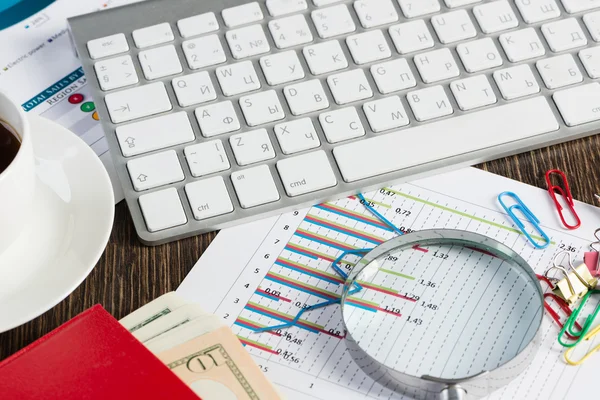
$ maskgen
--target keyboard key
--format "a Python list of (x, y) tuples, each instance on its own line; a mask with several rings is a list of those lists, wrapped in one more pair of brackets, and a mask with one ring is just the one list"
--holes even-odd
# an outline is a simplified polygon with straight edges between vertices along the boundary
[(173, 149), (167, 151), (142, 157), (127, 162), (127, 166), (135, 191), (141, 191), (150, 189), (181, 181), (185, 179), (185, 177), (176, 153)]
[(223, 93), (226, 96), (233, 96), (255, 90), (260, 89), (261, 85), (251, 61), (246, 61), (237, 63), (220, 67), (215, 70), (216, 74)]
[(409, 22), (396, 25), (389, 28), (389, 34), (393, 41), (397, 51), (402, 54), (423, 50), (434, 46), (434, 42), (431, 34), (423, 19)]
[(466, 111), (496, 103), (497, 99), (486, 76), (484, 75), (480, 75), (451, 82), (450, 87), (454, 95), (461, 110)]
[(369, 98), (373, 96), (373, 92), (362, 69), (358, 69), (328, 76), (327, 81), (330, 89), (337, 104), (341, 105)]
[(343, 0), (312, 0), (314, 5), (318, 7), (320, 7), (336, 3), (341, 1)]
[(318, 33), (321, 38), (325, 39), (355, 31), (356, 27), (346, 5), (342, 4), (339, 5), (313, 11), (311, 14), (312, 19)]
[(207, 71), (202, 71), (194, 74), (187, 75), (173, 79), (172, 83), (179, 105), (183, 107), (204, 103), (216, 99), (217, 95), (214, 87)]
[(266, 129), (258, 129), (260, 130), (251, 131), (231, 136), (229, 140), (235, 157), (238, 164), (242, 166), (274, 158), (275, 154), (273, 147)]
[(529, 24), (532, 24), (556, 18), (558, 18), (561, 14), (560, 10), (555, 0), (516, 0), (515, 2), (525, 22)]
[(97, 59), (115, 55), (129, 51), (129, 47), (125, 35), (121, 33), (88, 41), (87, 46), (91, 59)]
[(157, 79), (176, 74), (181, 73), (183, 70), (174, 46), (172, 45), (142, 51), (138, 55), (142, 69), (147, 80)]
[(398, 21), (398, 15), (391, 0), (358, 0), (354, 2), (354, 8), (359, 18), (361, 25), (366, 29), (395, 22)]
[(431, 18), (431, 22), (442, 44), (447, 44), (452, 43), (474, 37), (478, 34), (466, 10), (462, 9), (438, 15), (436, 15)]
[(232, 104), (231, 101), (225, 101), (198, 108), (195, 111), (196, 118), (199, 124), (201, 132), (204, 137), (209, 137), (240, 130), (240, 123)]
[(269, 90), (250, 95), (244, 96), (240, 98), (239, 103), (247, 123), (250, 126), (255, 126), (283, 119), (285, 115), (276, 93), (274, 90)]
[(128, 157), (193, 141), (195, 136), (188, 118), (184, 111), (149, 119), (117, 127), (115, 131), (122, 152), (125, 157)]
[(274, 130), (283, 153), (286, 154), (293, 154), (302, 151), (319, 147), (321, 143), (310, 118), (304, 118), (282, 123), (275, 125)]
[(207, 33), (216, 31), (219, 29), (219, 25), (215, 15), (212, 11), (204, 14), (197, 15), (179, 20), (177, 23), (178, 28), (182, 37), (187, 38), (200, 35)]
[(600, 43), (600, 11), (589, 13), (583, 16), (583, 20), (593, 40)]
[(268, 25), (272, 36), (276, 45), (279, 49), (283, 49), (303, 44), (313, 42), (313, 37), (304, 15), (299, 14), (270, 21)]
[(335, 143), (351, 139), (365, 135), (365, 130), (354, 107), (348, 107), (325, 113), (319, 115), (319, 121), (328, 142)]
[(270, 48), (263, 29), (261, 25), (253, 25), (246, 27), (240, 28), (233, 30), (227, 31), (225, 35), (233, 56), (236, 59), (240, 59), (257, 55), (269, 52)]
[[(333, 152), (345, 182), (353, 182), (454, 156), (558, 130), (559, 126), (551, 108), (543, 96), (474, 112), (439, 121), (370, 138), (336, 147)], [(413, 149), (426, 149), (426, 151), (417, 151)]]
[(503, 61), (492, 39), (490, 37), (477, 40), (466, 43), (462, 43), (457, 46), (457, 52), (459, 55), (467, 72), (473, 73), (497, 67), (502, 65)]
[(416, 86), (416, 80), (405, 58), (400, 58), (394, 60), (378, 64), (372, 66), (370, 70), (376, 84), (379, 90), (382, 94), (386, 94), (410, 88)]
[(277, 162), (277, 168), (288, 196), (293, 197), (331, 187), (337, 185), (337, 179), (336, 179), (331, 166), (324, 151), (320, 150), (314, 152), (284, 159)]
[(459, 76), (460, 72), (452, 54), (448, 48), (444, 48), (416, 55), (414, 61), (424, 83), (432, 83)]
[(374, 31), (366, 32), (355, 35), (349, 36), (346, 41), (355, 63), (359, 65), (388, 58), (391, 57), (391, 51), (381, 31), (379, 29)]
[(569, 54), (558, 56), (541, 60), (536, 63), (536, 66), (546, 86), (550, 89), (554, 89), (559, 88), (573, 84), (578, 83), (583, 81), (583, 77), (573, 58), (573, 56)]
[(303, 53), (312, 74), (317, 75), (323, 74), (347, 68), (348, 66), (348, 62), (338, 41), (334, 40), (309, 46), (307, 46), (303, 49)]
[(542, 25), (541, 29), (543, 34), (547, 41), (550, 48), (553, 52), (559, 52), (585, 46), (587, 45), (587, 39), (580, 26), (578, 21), (574, 18), (569, 18), (549, 23)]
[(231, 179), (242, 208), (249, 208), (273, 202), (279, 200), (280, 196), (268, 166), (266, 164), (236, 172), (232, 174)]
[(203, 176), (218, 172), (224, 171), (230, 169), (230, 164), (221, 140), (213, 140), (185, 147), (184, 152), (192, 176), (197, 177)]
[(253, 2), (225, 9), (222, 12), (222, 16), (226, 26), (230, 28), (236, 27), (242, 25), (260, 21), (264, 18), (261, 8), (257, 2)]
[(473, 13), (483, 32), (487, 34), (498, 32), (517, 27), (518, 25), (518, 20), (507, 0), (497, 0), (488, 3), (476, 6), (473, 9)]
[(442, 86), (434, 86), (428, 88), (410, 92), (407, 95), (408, 102), (417, 120), (421, 122), (453, 114), (453, 108)]
[(483, 1), (481, 0), (444, 0), (446, 5), (450, 8), (454, 8), (472, 4), (477, 3)]
[(504, 99), (510, 100), (538, 93), (540, 92), (540, 88), (529, 66), (527, 65), (521, 65), (496, 71), (495, 71), (493, 75), (495, 81), (499, 88)]
[(368, 102), (363, 105), (363, 109), (368, 120), (372, 130), (377, 133), (396, 128), (408, 125), (410, 121), (398, 96), (391, 96), (378, 100)]
[(182, 43), (183, 51), (190, 69), (199, 69), (214, 65), (220, 64), (226, 62), (226, 56), (218, 36), (216, 35), (211, 35), (189, 40)]
[(417, 17), (441, 11), (440, 10), (440, 5), (438, 0), (398, 0), (401, 9), (406, 18), (410, 18)]
[(304, 10), (306, 10), (308, 6), (306, 0), (266, 0), (266, 6), (269, 12), (272, 17), (276, 17), (289, 14)]
[(105, 97), (105, 102), (112, 121), (114, 123), (120, 123), (152, 115), (171, 110), (172, 106), (164, 85), (161, 81), (155, 83), (107, 94)]
[(510, 62), (518, 62), (535, 58), (545, 55), (546, 51), (537, 33), (533, 27), (520, 30), (499, 35), (499, 40)]
[(233, 206), (222, 176), (214, 177), (198, 181), (185, 185), (185, 191), (195, 218), (197, 220), (202, 220), (216, 216), (226, 214), (233, 211)]
[(95, 62), (94, 67), (101, 89), (105, 91), (128, 86), (138, 83), (138, 77), (130, 55), (127, 55)]
[(596, 112), (600, 109), (600, 83), (594, 82), (584, 85), (559, 91), (553, 94), (553, 98), (565, 122), (569, 126), (575, 126), (599, 120), (600, 118), (600, 113)]
[(579, 57), (590, 78), (595, 79), (600, 77), (600, 47), (594, 47), (586, 49), (579, 51)]
[(302, 79), (305, 77), (305, 73), (297, 55), (295, 51), (290, 50), (285, 52), (265, 56), (260, 59), (260, 64), (268, 84), (272, 86), (290, 82)]
[(600, 0), (560, 0), (568, 13), (579, 13), (577, 12), (592, 10), (592, 9), (600, 7)]
[(283, 90), (292, 114), (297, 116), (328, 108), (329, 107), (329, 103), (320, 81), (316, 79), (287, 86)]
[(155, 232), (170, 228), (177, 226), (183, 225), (187, 223), (187, 218), (176, 188), (169, 188), (167, 189), (143, 195), (139, 197), (139, 204), (147, 227), (150, 232)]
[(170, 42), (174, 40), (174, 35), (169, 23), (163, 23), (152, 26), (132, 31), (132, 36), (136, 45), (140, 49), (156, 45)]

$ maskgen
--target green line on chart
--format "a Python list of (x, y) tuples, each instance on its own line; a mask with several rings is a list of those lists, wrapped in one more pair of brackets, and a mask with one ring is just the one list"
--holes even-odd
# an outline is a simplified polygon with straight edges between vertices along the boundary
[(380, 268), (379, 271), (381, 271), (385, 273), (393, 275), (404, 278), (410, 280), (414, 280), (415, 278), (411, 276), (407, 275), (401, 273), (386, 269)]
[[(384, 189), (398, 195), (421, 203), (466, 217), (484, 223), (506, 230), (522, 235), (523, 234), (520, 230), (513, 228), (478, 217), (471, 215), (467, 213), (456, 210), (413, 196), (391, 189), (386, 187)], [(531, 235), (531, 237), (540, 240), (545, 240), (541, 237), (536, 235)], [(554, 245), (557, 244), (553, 241), (549, 242)]]
[(390, 209), (391, 209), (391, 206), (387, 204), (370, 199), (365, 197), (365, 200), (370, 202), (376, 205)]

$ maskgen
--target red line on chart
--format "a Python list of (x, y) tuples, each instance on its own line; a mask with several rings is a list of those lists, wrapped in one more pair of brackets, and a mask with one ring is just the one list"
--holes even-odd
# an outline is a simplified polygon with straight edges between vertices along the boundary
[(492, 257), (497, 258), (496, 255), (493, 254), (485, 250), (473, 247), (465, 246), (467, 248), (474, 251), (479, 252)]
[(275, 355), (280, 355), (276, 351), (263, 347), (239, 338), (240, 342), (244, 344), (245, 345), (259, 349), (259, 350), (268, 352)]
[(270, 297), (274, 299), (279, 299), (286, 302), (291, 302), (291, 300), (282, 296), (273, 294), (265, 291), (265, 290), (259, 288), (255, 290), (257, 291), (255, 292), (259, 292), (266, 296)]
[(360, 285), (369, 289), (381, 292), (396, 297), (412, 302), (416, 302), (416, 300), (411, 298), (409, 298), (398, 293), (387, 289), (381, 288), (377, 286), (374, 286), (370, 284), (362, 282), (360, 282)]
[(425, 253), (429, 252), (429, 250), (421, 247), (417, 244), (412, 247), (415, 250), (420, 251)]

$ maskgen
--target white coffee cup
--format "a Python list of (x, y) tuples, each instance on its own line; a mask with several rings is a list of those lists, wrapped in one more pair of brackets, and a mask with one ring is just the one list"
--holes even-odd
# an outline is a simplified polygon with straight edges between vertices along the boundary
[(29, 221), (32, 212), (31, 208), (34, 197), (35, 183), (35, 163), (31, 138), (30, 126), (24, 111), (4, 93), (0, 92), (0, 121), (12, 128), (13, 133), (17, 134), (21, 144), (16, 156), (5, 170), (0, 173), (0, 255), (18, 238), (21, 231)]

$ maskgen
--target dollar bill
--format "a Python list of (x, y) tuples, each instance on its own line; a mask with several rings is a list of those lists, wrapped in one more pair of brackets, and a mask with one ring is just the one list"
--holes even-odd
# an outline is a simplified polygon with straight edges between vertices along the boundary
[(206, 313), (198, 304), (186, 304), (171, 312), (132, 332), (133, 336), (143, 343), (147, 342), (161, 335), (200, 317), (207, 317), (211, 314)]
[(220, 319), (216, 316), (211, 314), (207, 316), (203, 316), (190, 321), (185, 324), (172, 329), (144, 343), (145, 346), (155, 355), (175, 347), (197, 337), (211, 332), (223, 327)]
[(138, 330), (164, 316), (172, 312), (187, 303), (173, 292), (169, 292), (161, 296), (130, 314), (119, 321), (122, 325), (132, 333)]
[[(258, 367), (238, 339), (228, 327), (222, 327), (216, 330), (194, 338), (160, 353), (156, 356), (164, 363), (198, 395), (204, 400), (269, 400), (282, 398)], [(180, 332), (187, 329), (192, 330), (190, 323), (178, 328)]]

